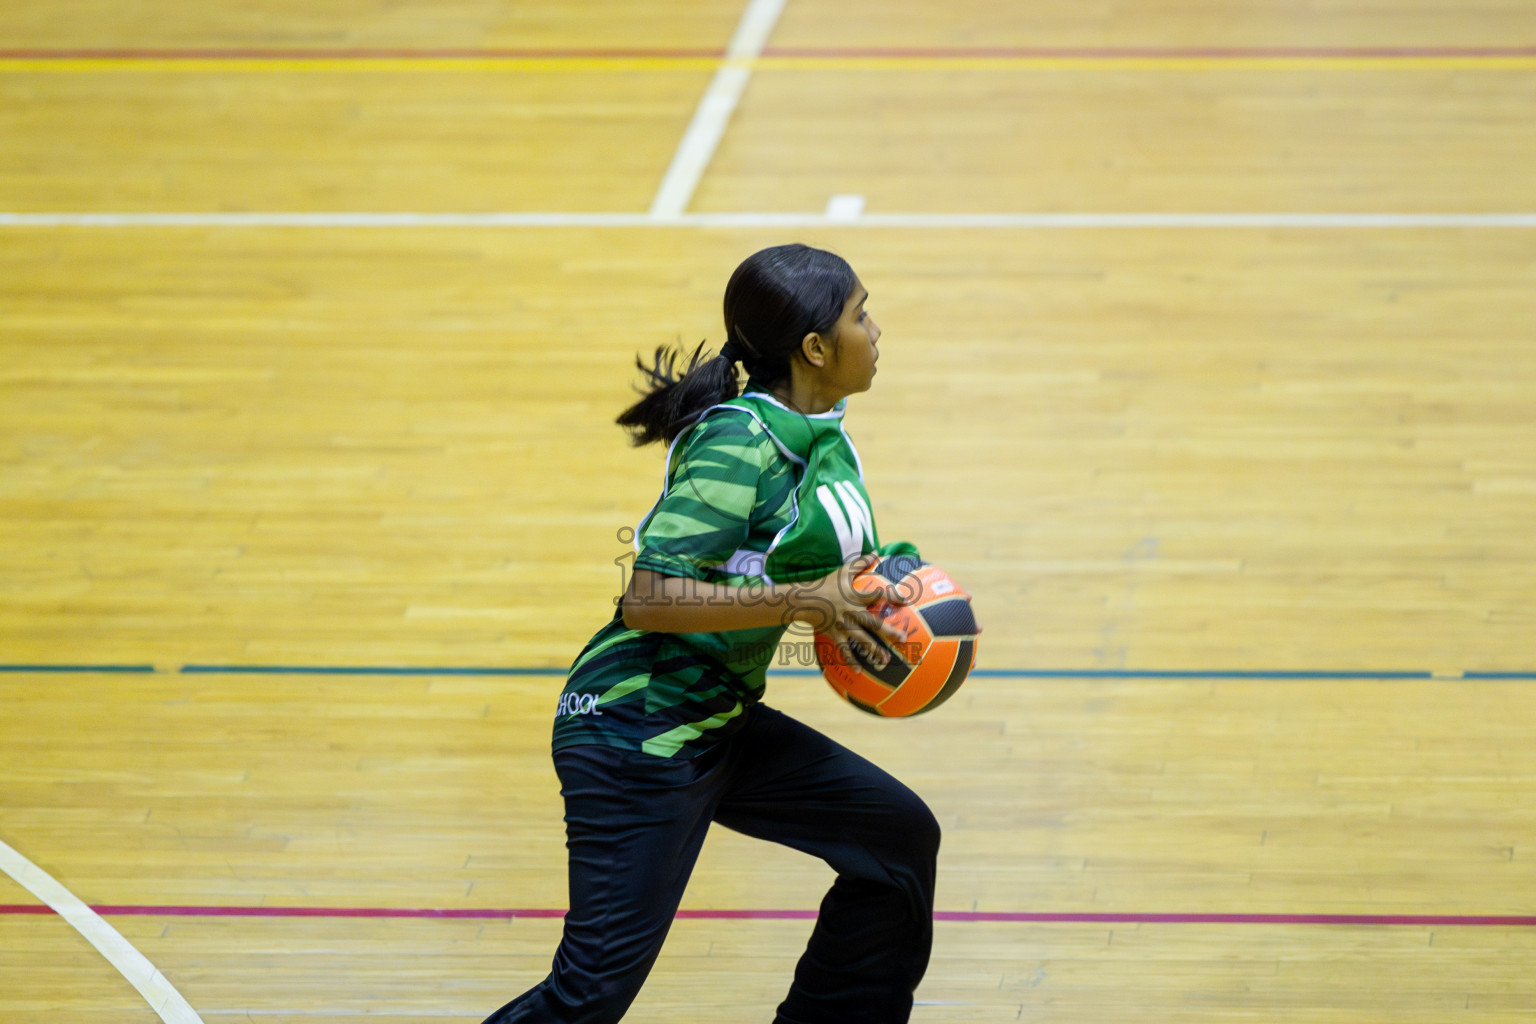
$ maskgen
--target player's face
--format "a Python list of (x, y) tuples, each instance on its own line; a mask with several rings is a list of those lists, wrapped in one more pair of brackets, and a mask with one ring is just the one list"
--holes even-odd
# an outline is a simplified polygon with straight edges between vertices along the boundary
[(881, 334), (881, 330), (865, 308), (869, 293), (856, 278), (853, 290), (834, 329), (834, 357), (828, 368), (834, 377), (838, 390), (846, 394), (862, 392), (870, 389), (878, 358), (877, 344)]

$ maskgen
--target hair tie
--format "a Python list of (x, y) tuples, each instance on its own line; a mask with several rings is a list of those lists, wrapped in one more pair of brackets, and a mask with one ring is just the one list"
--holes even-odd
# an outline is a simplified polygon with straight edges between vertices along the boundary
[(738, 324), (734, 331), (734, 335), (728, 338), (722, 347), (719, 354), (733, 362), (742, 362), (749, 357), (754, 357), (758, 355), (756, 348), (749, 342)]

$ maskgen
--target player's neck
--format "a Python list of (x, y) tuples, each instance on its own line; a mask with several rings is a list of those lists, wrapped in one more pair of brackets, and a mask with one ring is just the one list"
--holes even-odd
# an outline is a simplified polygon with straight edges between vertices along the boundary
[(802, 372), (799, 366), (792, 364), (790, 379), (781, 383), (772, 389), (772, 393), (784, 405), (806, 415), (818, 415), (832, 410), (847, 394), (828, 390), (822, 383), (810, 375)]

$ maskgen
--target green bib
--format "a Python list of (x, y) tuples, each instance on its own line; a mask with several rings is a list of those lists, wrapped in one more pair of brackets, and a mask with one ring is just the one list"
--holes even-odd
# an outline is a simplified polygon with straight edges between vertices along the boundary
[(849, 560), (878, 549), (879, 542), (859, 458), (843, 426), (846, 399), (829, 412), (810, 416), (793, 411), (765, 392), (750, 391), (709, 411), (718, 415), (737, 409), (752, 417), (763, 428), (785, 459), (791, 464), (796, 478), (794, 511), (789, 521), (764, 554), (756, 575), (767, 583), (801, 582), (824, 576)]

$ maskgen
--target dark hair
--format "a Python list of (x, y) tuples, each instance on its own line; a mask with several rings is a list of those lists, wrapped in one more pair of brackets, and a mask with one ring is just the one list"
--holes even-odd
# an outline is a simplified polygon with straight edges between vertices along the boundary
[(636, 362), (645, 379), (640, 389), (643, 397), (618, 416), (616, 423), (630, 429), (636, 446), (662, 440), (670, 443), (708, 408), (738, 395), (737, 361), (741, 362), (751, 380), (768, 388), (790, 377), (790, 360), (808, 333), (828, 334), (835, 326), (857, 280), (847, 261), (832, 253), (796, 243), (764, 249), (745, 259), (731, 275), (723, 298), (726, 341), (719, 352), (705, 356), (705, 342), (689, 353), (680, 345), (657, 347), (651, 366), (638, 356)]

